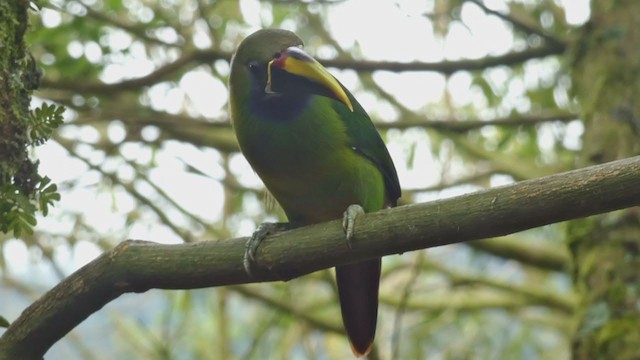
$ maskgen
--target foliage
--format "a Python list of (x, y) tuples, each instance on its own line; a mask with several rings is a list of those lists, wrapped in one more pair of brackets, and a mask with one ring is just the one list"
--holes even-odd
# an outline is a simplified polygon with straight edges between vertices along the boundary
[[(340, 20), (357, 8), (355, 1), (297, 1), (127, 0), (59, 1), (37, 2), (42, 11), (32, 13), (26, 42), (43, 74), (38, 97), (50, 104), (23, 115), (24, 144), (39, 145), (35, 150), (50, 177), (35, 178), (28, 186), (7, 184), (2, 189), (4, 231), (12, 231), (36, 261), (51, 264), (61, 276), (70, 272), (62, 254), (109, 248), (130, 237), (156, 241), (201, 241), (249, 234), (262, 221), (282, 218), (281, 210), (266, 203), (264, 190), (238, 152), (226, 113), (227, 64), (238, 41), (258, 27), (285, 27), (301, 34), (310, 53), (337, 65), (331, 69), (362, 103), (383, 132), (400, 173), (404, 203), (420, 202), (571, 169), (575, 164), (583, 128), (565, 71), (569, 63), (564, 45), (577, 27), (566, 21), (565, 8), (550, 0), (504, 1), (495, 15), (471, 0), (420, 2), (376, 2), (370, 15), (358, 17), (358, 27), (342, 33)], [(545, 227), (509, 237), (508, 243), (522, 245), (516, 248), (494, 243), (451, 246), (384, 259), (380, 317), (375, 356), (383, 358), (566, 358), (570, 347), (573, 295), (571, 275), (562, 262), (567, 259), (564, 225)], [(123, 309), (107, 310), (114, 345), (90, 343), (92, 349), (107, 356), (215, 358), (343, 358), (351, 354), (341, 333), (333, 276), (328, 270), (289, 283), (145, 294), (145, 301), (120, 299)], [(3, 264), (1, 295), (8, 288), (24, 293), (11, 279), (10, 266)], [(392, 71), (360, 71), (358, 67), (378, 62), (400, 65)], [(38, 209), (61, 227), (34, 226)], [(89, 337), (79, 334), (64, 341), (82, 350)], [(461, 51), (449, 53), (444, 44), (466, 38)], [(432, 66), (431, 71), (407, 71), (402, 67), (420, 63)], [(532, 254), (558, 254), (554, 267)], [(369, 33), (388, 49), (376, 52), (368, 41)], [(62, 106), (68, 119), (62, 124)]]
[(54, 130), (60, 126), (63, 122), (63, 113), (65, 109), (63, 106), (49, 105), (45, 103), (40, 107), (31, 112), (30, 120), (28, 125), (31, 142), (29, 145), (41, 145), (50, 138)]
[(5, 328), (9, 326), (11, 324), (2, 316), (0, 316), (0, 327), (4, 327)]
[[(0, 189), (0, 231), (6, 233), (13, 232), (14, 236), (19, 237), (24, 233), (33, 234), (33, 228), (37, 225), (36, 212), (40, 211), (43, 216), (47, 216), (49, 209), (55, 202), (60, 200), (60, 195), (57, 191), (57, 185), (51, 183), (51, 179), (37, 175), (38, 163), (25, 162), (14, 178), (14, 184), (4, 184)], [(55, 129), (63, 123), (64, 106), (49, 105), (45, 104), (31, 112), (28, 123), (30, 141), (27, 145), (33, 146), (42, 144), (48, 140)], [(29, 179), (27, 183), (23, 182), (24, 179)], [(31, 182), (35, 179), (35, 183)]]
[(54, 130), (62, 124), (64, 107), (45, 104), (29, 113), (30, 97), (31, 92), (38, 87), (41, 74), (36, 65), (34, 60), (24, 49), (23, 38), (26, 22), (13, 22), (11, 16), (18, 18), (25, 16), (28, 6), (37, 6), (28, 2), (22, 3), (16, 2), (13, 6), (1, 5), (3, 14), (0, 31), (4, 34), (0, 44), (7, 44), (1, 48), (2, 57), (0, 75), (2, 86), (0, 117), (0, 232), (11, 233), (18, 238), (24, 233), (33, 234), (33, 227), (37, 224), (36, 215), (37, 211), (47, 216), (49, 206), (61, 198), (56, 186), (49, 178), (41, 176), (38, 172), (38, 162), (30, 159), (27, 152), (29, 147), (43, 144), (50, 138)]
[(41, 211), (43, 216), (47, 216), (49, 209), (55, 202), (60, 200), (60, 194), (58, 193), (56, 184), (50, 184), (51, 180), (47, 177), (43, 177), (37, 182), (32, 195), (27, 195), (22, 192), (20, 188), (12, 184), (8, 184), (0, 188), (0, 231), (6, 233), (13, 232), (14, 236), (19, 237), (24, 233), (33, 234), (33, 228), (37, 223), (35, 216), (36, 211)]

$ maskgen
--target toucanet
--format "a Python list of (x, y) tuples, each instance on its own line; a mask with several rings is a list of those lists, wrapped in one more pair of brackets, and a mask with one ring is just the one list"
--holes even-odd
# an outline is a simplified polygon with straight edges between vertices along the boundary
[[(300, 226), (353, 216), (358, 212), (344, 211), (358, 205), (368, 213), (396, 205), (401, 192), (396, 170), (386, 147), (367, 113), (349, 91), (317, 61), (303, 50), (303, 41), (292, 32), (276, 29), (264, 29), (253, 33), (241, 42), (232, 60), (229, 84), (231, 118), (240, 148), (249, 163), (284, 210), (290, 224)], [(371, 349), (376, 328), (381, 259), (375, 259), (336, 267), (336, 275), (343, 322), (354, 353), (358, 356), (366, 355)], [(351, 236), (353, 229), (347, 228), (347, 237)], [(346, 223), (353, 225), (351, 217)]]

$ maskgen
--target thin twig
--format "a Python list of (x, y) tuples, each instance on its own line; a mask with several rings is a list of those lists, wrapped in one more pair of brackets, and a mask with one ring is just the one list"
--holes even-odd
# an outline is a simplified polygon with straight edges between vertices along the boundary
[(424, 259), (424, 251), (418, 251), (416, 255), (414, 263), (412, 266), (410, 276), (405, 285), (399, 304), (396, 308), (393, 328), (391, 340), (391, 359), (400, 359), (400, 344), (402, 329), (402, 318), (406, 310), (409, 299), (414, 286), (421, 272), (422, 267), (422, 263)]
[(514, 17), (489, 8), (480, 0), (466, 0), (478, 6), (484, 11), (512, 24), (517, 28), (527, 33), (536, 35), (547, 41), (551, 46), (560, 49), (565, 49), (567, 45), (566, 42), (538, 27), (532, 24), (525, 22)]

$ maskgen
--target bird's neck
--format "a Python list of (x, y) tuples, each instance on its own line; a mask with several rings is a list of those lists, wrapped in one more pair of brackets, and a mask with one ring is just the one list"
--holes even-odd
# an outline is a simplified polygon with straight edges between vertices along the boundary
[(253, 114), (265, 121), (278, 122), (288, 122), (297, 118), (303, 111), (308, 104), (312, 95), (304, 94), (293, 94), (265, 93), (264, 88), (254, 83), (251, 90), (250, 103), (250, 108)]

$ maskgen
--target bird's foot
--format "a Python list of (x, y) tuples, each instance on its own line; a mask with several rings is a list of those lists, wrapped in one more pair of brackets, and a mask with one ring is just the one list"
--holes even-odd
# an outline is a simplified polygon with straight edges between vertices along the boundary
[(345, 233), (347, 244), (350, 250), (352, 247), (352, 240), (355, 235), (355, 221), (357, 217), (365, 213), (364, 209), (359, 204), (353, 204), (348, 207), (344, 213), (342, 223), (343, 230)]
[(279, 222), (275, 223), (270, 222), (266, 222), (259, 225), (259, 226), (246, 243), (243, 261), (243, 266), (246, 272), (249, 276), (254, 277), (253, 268), (256, 261), (256, 255), (258, 248), (262, 242), (268, 235), (290, 229), (291, 227), (289, 223), (283, 223)]

